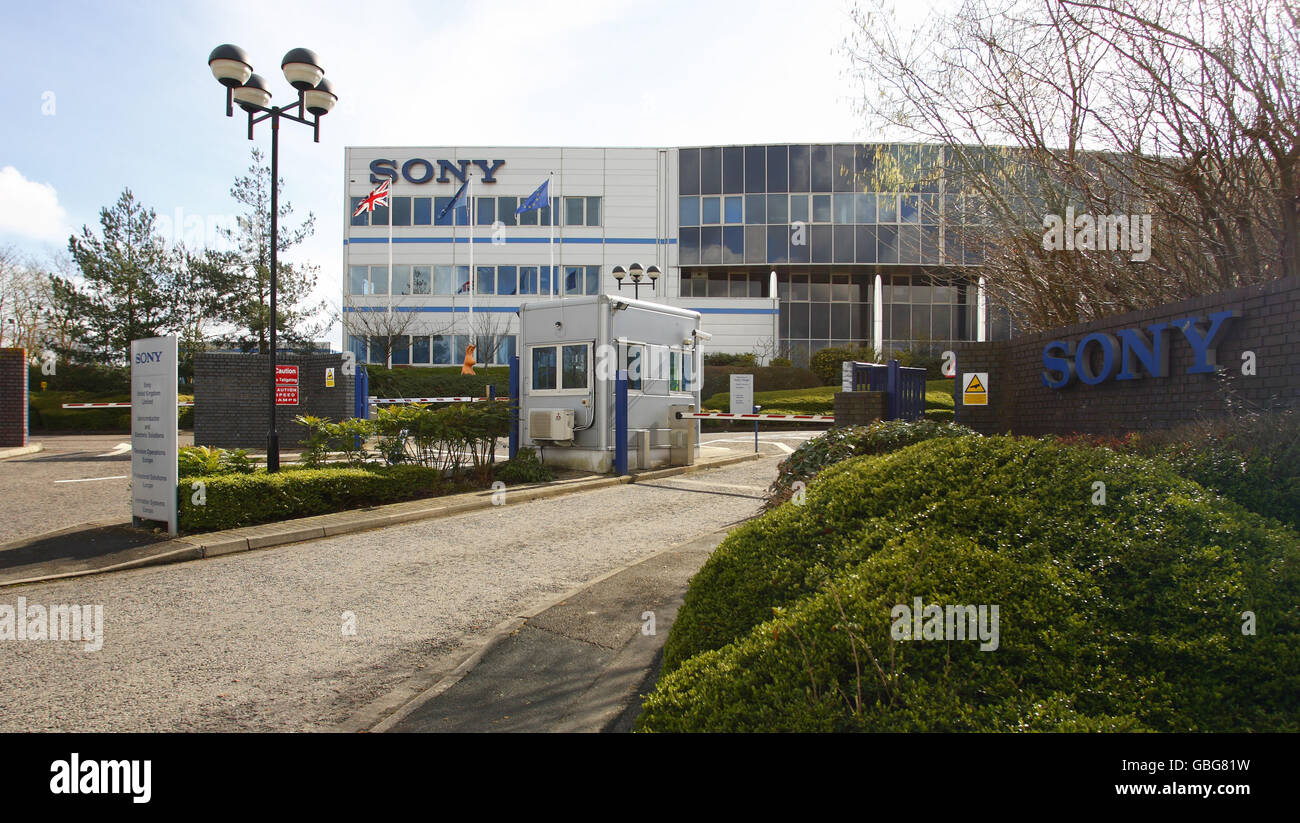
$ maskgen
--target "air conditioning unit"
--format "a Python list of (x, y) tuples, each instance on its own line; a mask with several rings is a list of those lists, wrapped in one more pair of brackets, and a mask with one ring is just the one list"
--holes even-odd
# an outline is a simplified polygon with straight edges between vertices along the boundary
[(573, 409), (532, 409), (529, 413), (529, 430), (532, 440), (548, 440), (559, 441), (572, 440), (574, 436), (574, 423), (575, 415)]

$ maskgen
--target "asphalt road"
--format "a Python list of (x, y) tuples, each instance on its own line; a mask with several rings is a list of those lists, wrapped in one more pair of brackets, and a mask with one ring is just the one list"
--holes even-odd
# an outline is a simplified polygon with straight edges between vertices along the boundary
[[(0, 590), (0, 605), (89, 605), (103, 606), (103, 647), (87, 652), (81, 642), (54, 640), (0, 640), (0, 671), (11, 673), (0, 693), (0, 731), (328, 730), (417, 672), (434, 657), (482, 639), (498, 623), (668, 546), (677, 545), (754, 515), (784, 450), (768, 443), (769, 458), (683, 476), (518, 504), (434, 520), (206, 560)], [(3, 466), (7, 484), (30, 467)], [(355, 615), (356, 635), (344, 634), (345, 611)], [(115, 473), (118, 462), (105, 463), (102, 474)], [(47, 484), (54, 469), (47, 464), (43, 476)]]
[[(121, 448), (123, 444), (129, 446), (129, 434), (108, 434), (43, 436), (33, 439), (44, 445), (45, 450), (36, 454), (0, 461), (0, 498), (6, 502), (6, 518), (0, 522), (0, 545), (64, 529), (95, 523), (123, 523), (131, 520), (127, 476), (130, 470), (130, 452)], [(761, 433), (761, 449), (764, 453), (785, 454), (805, 438), (817, 433), (776, 430)], [(731, 432), (707, 434), (702, 438), (702, 443), (739, 452), (752, 451), (753, 434)], [(192, 445), (192, 433), (181, 432), (180, 445)]]

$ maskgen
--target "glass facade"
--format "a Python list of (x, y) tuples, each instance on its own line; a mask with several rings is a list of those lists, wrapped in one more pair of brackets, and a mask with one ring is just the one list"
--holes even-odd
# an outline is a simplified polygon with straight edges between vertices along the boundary
[[(969, 205), (943, 175), (944, 152), (940, 147), (908, 144), (792, 144), (781, 145), (686, 148), (679, 150), (678, 240), (682, 298), (767, 296), (768, 272), (778, 272), (779, 337), (795, 363), (805, 363), (814, 351), (830, 346), (872, 345), (875, 337), (875, 277), (881, 276), (881, 336), (886, 349), (925, 347), (940, 351), (959, 341), (976, 339), (978, 244), (967, 239), (977, 232), (978, 220), (967, 214)], [(1010, 336), (1010, 324), (1005, 317), (989, 317), (988, 339)]]

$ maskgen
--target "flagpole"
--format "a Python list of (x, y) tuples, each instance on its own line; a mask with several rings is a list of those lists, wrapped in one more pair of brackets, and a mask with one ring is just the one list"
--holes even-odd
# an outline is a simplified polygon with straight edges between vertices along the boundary
[[(555, 268), (555, 219), (554, 209), (551, 210), (549, 250), (550, 260), (550, 287), (552, 300), (556, 298), (558, 275)], [(547, 190), (547, 199), (550, 200), (550, 189), (548, 185)], [(554, 176), (553, 170), (550, 174), (550, 179), (553, 180)]]
[(469, 264), (470, 269), (469, 276), (469, 307), (468, 312), (469, 344), (475, 345), (473, 324), (474, 300), (477, 274), (474, 263), (474, 227), (476, 218), (472, 184), (473, 174), (468, 168), (465, 172), (469, 175), (466, 199), (469, 216), (469, 245), (470, 249)]
[[(394, 219), (393, 199), (390, 185), (388, 201), (388, 264), (387, 280), (388, 284), (387, 290), (389, 301), (388, 312), (390, 316), (388, 327), (392, 328), (392, 320), (391, 316), (393, 309), (392, 303), (393, 263), (393, 225)], [(393, 341), (391, 337), (387, 342), (387, 359), (386, 368), (392, 369), (392, 355)]]

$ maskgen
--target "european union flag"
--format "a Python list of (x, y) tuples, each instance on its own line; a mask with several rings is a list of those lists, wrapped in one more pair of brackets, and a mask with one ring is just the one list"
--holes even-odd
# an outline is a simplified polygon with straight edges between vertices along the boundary
[(523, 212), (538, 209), (545, 208), (550, 205), (549, 198), (549, 178), (516, 209), (516, 215), (522, 214)]
[(458, 190), (450, 202), (441, 210), (437, 216), (437, 221), (441, 222), (445, 217), (462, 203), (465, 202), (465, 197), (468, 184), (468, 178)]

